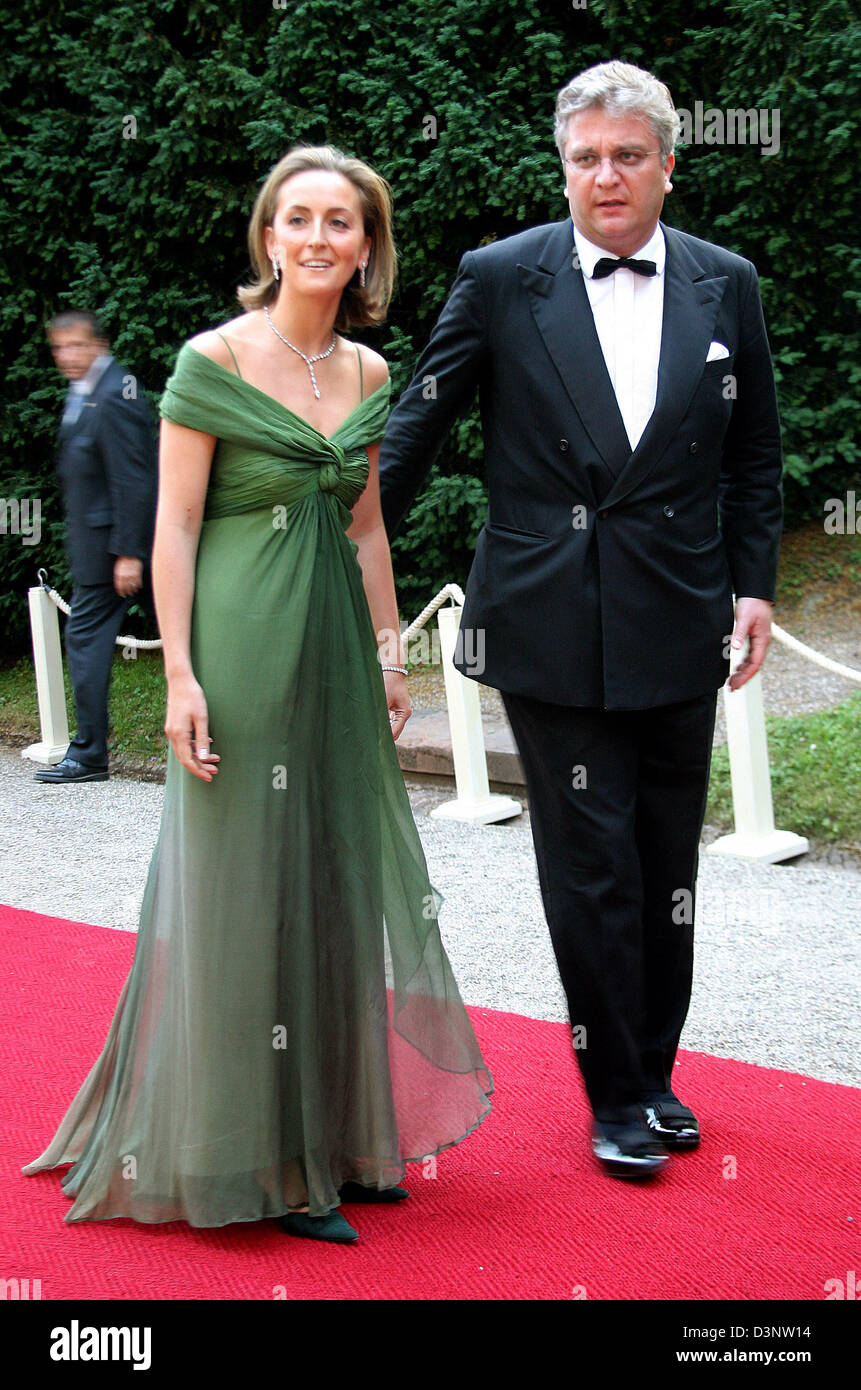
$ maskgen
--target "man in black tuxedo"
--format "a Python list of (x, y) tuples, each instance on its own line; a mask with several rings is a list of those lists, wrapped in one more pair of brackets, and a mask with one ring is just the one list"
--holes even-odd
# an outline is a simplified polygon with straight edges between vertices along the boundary
[(96, 317), (86, 311), (70, 311), (54, 317), (47, 330), (55, 363), (70, 384), (58, 437), (57, 467), (64, 498), (67, 554), (74, 585), (65, 632), (65, 645), (77, 716), (77, 731), (61, 763), (35, 774), (36, 780), (60, 784), (107, 780), (108, 690), (116, 637), (131, 600), (139, 594), (146, 603), (149, 584), (148, 569), (154, 528), (157, 479), (155, 432), (152, 412), (134, 376), (114, 360)]
[(393, 535), (429, 471), (454, 418), (479, 390), (490, 503), (467, 584), (456, 666), (464, 674), (500, 690), (524, 768), (542, 897), (570, 1013), (576, 1053), (593, 1113), (592, 1148), (607, 1173), (635, 1178), (659, 1171), (672, 1151), (699, 1143), (699, 1122), (672, 1090), (672, 1070), (692, 988), (694, 898), (718, 690), (728, 676), (730, 643), (751, 648), (729, 683), (736, 689), (758, 671), (768, 644), (782, 514), (780, 426), (756, 272), (746, 259), (659, 222), (680, 125), (667, 87), (637, 67), (612, 61), (577, 76), (558, 94), (556, 133), (571, 216), (468, 253), (413, 379), (390, 418), (380, 454), (380, 483), (386, 531)]

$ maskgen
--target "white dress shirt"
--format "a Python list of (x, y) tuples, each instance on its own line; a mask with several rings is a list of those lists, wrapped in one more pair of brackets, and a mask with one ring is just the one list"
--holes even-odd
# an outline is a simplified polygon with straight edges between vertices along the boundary
[(632, 450), (636, 447), (655, 406), (662, 331), (666, 246), (662, 230), (658, 224), (648, 242), (632, 253), (632, 258), (653, 260), (657, 268), (654, 277), (645, 277), (624, 267), (599, 280), (591, 278), (596, 264), (602, 257), (619, 258), (594, 245), (574, 226), (574, 240), (600, 344)]
[(97, 383), (113, 359), (113, 355), (108, 353), (96, 357), (84, 377), (70, 382), (66, 397), (62, 421), (67, 426), (75, 423), (80, 415), (84, 398), (93, 392)]

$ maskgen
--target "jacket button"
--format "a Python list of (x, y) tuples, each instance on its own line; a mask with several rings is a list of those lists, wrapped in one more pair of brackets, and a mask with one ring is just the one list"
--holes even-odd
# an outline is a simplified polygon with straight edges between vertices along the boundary
[(608, 509), (600, 509), (597, 514), (600, 518), (605, 519), (608, 515)]
[(564, 438), (559, 440), (559, 448), (562, 453), (569, 451), (569, 441)]
[(689, 446), (689, 453), (693, 455), (699, 452), (699, 445), (697, 441), (692, 441)]
[(663, 512), (666, 517), (671, 518), (674, 516), (674, 509), (670, 506), (663, 506)]

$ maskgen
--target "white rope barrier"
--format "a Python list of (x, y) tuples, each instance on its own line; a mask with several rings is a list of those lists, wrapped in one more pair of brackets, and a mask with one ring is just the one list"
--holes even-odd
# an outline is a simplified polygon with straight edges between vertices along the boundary
[(771, 634), (778, 642), (817, 665), (847, 679), (861, 683), (861, 671), (838, 662), (817, 652), (772, 622), (771, 627)]
[[(464, 599), (463, 590), (457, 584), (446, 584), (423, 610), (410, 626), (401, 634), (404, 641), (408, 641), (424, 627), (429, 619), (449, 597), (455, 605), (462, 606)], [(115, 640), (116, 644), (128, 648), (144, 650), (162, 649), (162, 639), (142, 639), (130, 636), (119, 635)], [(43, 590), (59, 610), (66, 616), (70, 616), (71, 608), (56, 590), (47, 585), (45, 569), (39, 569), (38, 574)]]
[[(454, 666), (453, 661), (464, 600), (463, 590), (455, 582), (444, 585), (400, 636), (405, 644), (437, 613), (457, 796), (432, 811), (430, 815), (485, 824), (520, 814), (521, 802), (490, 792), (477, 680), (464, 677)], [(733, 798), (735, 831), (711, 843), (706, 852), (774, 862), (801, 854), (809, 848), (806, 838), (775, 828), (760, 673), (735, 692), (723, 686)], [(69, 615), (70, 607), (47, 582), (46, 572), (38, 570), (40, 584), (28, 591), (42, 740), (23, 752), (36, 761), (55, 762), (65, 754), (68, 738), (57, 610)], [(773, 623), (770, 630), (777, 641), (805, 659), (848, 680), (861, 684), (861, 671), (822, 655)], [(118, 636), (115, 642), (128, 650), (160, 649), (162, 641)], [(731, 671), (743, 660), (748, 643), (732, 654)]]
[[(116, 645), (121, 646), (125, 649), (140, 650), (156, 650), (162, 648), (162, 639), (142, 639), (131, 636), (118, 635), (115, 640)], [(45, 569), (39, 569), (37, 573), (44, 591), (58, 609), (68, 617), (71, 612), (71, 608), (62, 598), (56, 590), (48, 586), (46, 573)]]
[[(825, 656), (785, 631), (773, 621), (770, 628), (773, 639), (813, 663), (837, 675), (861, 684), (861, 671)], [(463, 607), (464, 593), (459, 585), (452, 583), (444, 586), (401, 635), (406, 643), (422, 629), (448, 597), (454, 606)], [(128, 635), (119, 635), (115, 640), (117, 645), (132, 649), (149, 650), (162, 649), (162, 639), (142, 639)], [(42, 587), (50, 599), (64, 615), (69, 616), (71, 609), (61, 596), (42, 579)], [(46, 574), (41, 568), (38, 572), (40, 578)]]
[[(438, 609), (438, 626), (457, 795), (454, 799), (435, 808), (429, 813), (433, 818), (450, 819), (476, 824), (494, 823), (521, 814), (522, 802), (510, 797), (490, 792), (478, 682), (461, 674), (453, 664), (464, 600), (463, 592), (458, 585), (450, 584), (440, 591), (405, 634), (408, 638)], [(441, 606), (446, 596), (452, 598), (451, 606)]]
[(403, 642), (407, 642), (419, 631), (425, 626), (428, 620), (441, 606), (447, 597), (451, 598), (453, 606), (462, 608), (464, 601), (464, 595), (462, 589), (457, 584), (451, 583), (445, 585), (423, 610), (410, 626), (401, 634)]
[[(717, 839), (707, 847), (706, 853), (745, 858), (767, 863), (776, 863), (808, 851), (810, 845), (805, 837), (775, 828), (761, 678), (759, 672), (735, 692), (726, 684), (723, 689), (733, 806), (734, 831)], [(861, 683), (861, 672), (825, 656), (803, 643), (772, 622), (771, 633), (778, 642), (810, 662), (849, 680)], [(731, 673), (740, 665), (750, 645), (746, 638), (741, 651), (731, 653)]]

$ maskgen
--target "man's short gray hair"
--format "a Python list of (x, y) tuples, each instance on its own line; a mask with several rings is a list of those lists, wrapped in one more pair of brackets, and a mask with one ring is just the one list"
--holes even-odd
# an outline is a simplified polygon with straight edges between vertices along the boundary
[(640, 116), (647, 121), (659, 143), (662, 161), (666, 161), (679, 137), (681, 122), (673, 103), (668, 87), (650, 73), (633, 65), (616, 60), (596, 65), (572, 78), (559, 92), (556, 105), (554, 134), (560, 155), (563, 159), (569, 118), (576, 113), (592, 108), (602, 108), (612, 115), (631, 114)]
[(107, 341), (107, 336), (99, 319), (95, 313), (86, 309), (71, 309), (55, 314), (49, 321), (47, 325), (47, 332), (62, 331), (67, 331), (75, 328), (81, 324), (85, 324), (89, 329), (93, 339)]

